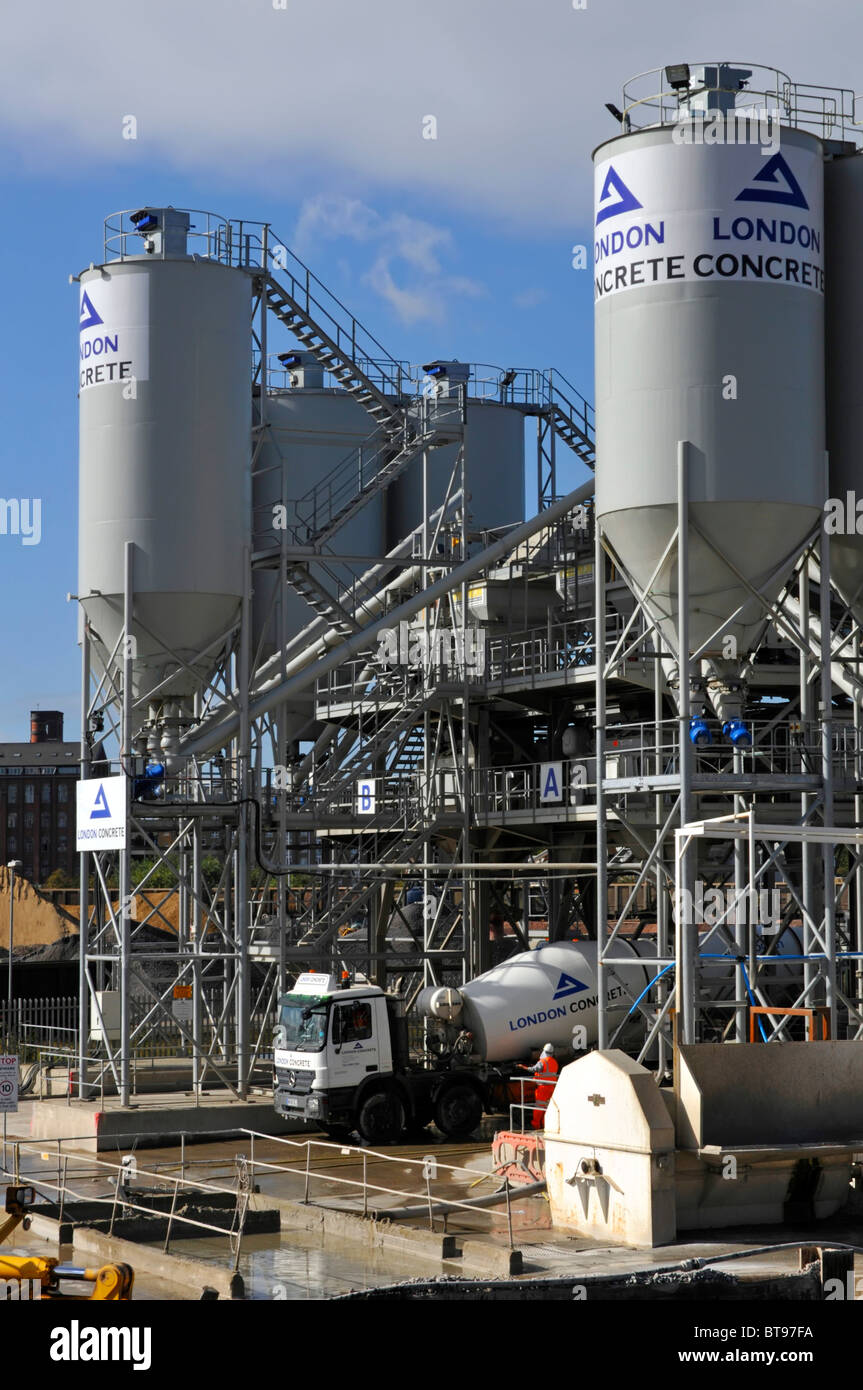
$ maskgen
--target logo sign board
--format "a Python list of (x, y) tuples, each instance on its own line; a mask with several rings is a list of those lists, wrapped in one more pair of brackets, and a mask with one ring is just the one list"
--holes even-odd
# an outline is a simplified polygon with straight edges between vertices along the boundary
[(132, 380), (143, 381), (149, 379), (149, 274), (117, 275), (103, 269), (81, 286), (79, 328), (79, 387), (81, 391), (112, 383), (127, 386)]
[(784, 143), (782, 149), (768, 154), (750, 144), (732, 143), (708, 147), (671, 142), (618, 153), (595, 166), (594, 296), (597, 301), (632, 289), (657, 289), (664, 294), (671, 282), (714, 286), (728, 280), (795, 286), (814, 294), (824, 293), (823, 159), (816, 149)]
[(18, 1109), (18, 1056), (0, 1056), (0, 1113), (15, 1113)]
[(81, 780), (76, 785), (76, 844), (79, 852), (118, 849), (124, 848), (126, 843), (126, 811), (127, 779), (123, 776)]
[(366, 815), (373, 815), (375, 811), (376, 800), (375, 781), (371, 779), (358, 781), (356, 787), (357, 814)]

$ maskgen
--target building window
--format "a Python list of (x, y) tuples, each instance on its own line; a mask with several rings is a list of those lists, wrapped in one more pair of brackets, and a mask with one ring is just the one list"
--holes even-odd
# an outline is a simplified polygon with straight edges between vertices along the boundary
[(35, 786), (31, 783), (26, 783), (24, 789), (24, 800), (26, 804), (33, 804), (35, 800)]
[(34, 822), (34, 812), (25, 812), (24, 817), (24, 826), (25, 830), (33, 828)]
[(24, 843), (24, 851), (25, 857), (32, 863), (33, 847), (33, 838), (25, 838)]
[(17, 784), (10, 784), (7, 789), (7, 799), (9, 804), (17, 804), (18, 800), (18, 791), (19, 789)]
[(17, 829), (17, 813), (10, 813), (7, 817), (7, 828), (12, 829)]
[(65, 854), (68, 852), (68, 840), (64, 837), (59, 837), (57, 844), (58, 853)]
[(47, 811), (43, 810), (40, 817), (40, 824), (43, 829), (50, 828), (51, 820), (51, 815), (50, 810)]
[(48, 854), (50, 847), (50, 843), (49, 839), (43, 837), (41, 840), (41, 855), (43, 859)]
[(41, 786), (41, 802), (44, 804), (50, 804), (52, 788), (50, 783), (43, 783)]
[(68, 800), (68, 787), (65, 783), (61, 782), (57, 786), (57, 800), (61, 803), (66, 803)]
[(67, 824), (67, 816), (66, 812), (58, 812), (57, 817), (57, 828), (59, 829), (66, 828)]
[(10, 854), (17, 851), (17, 836), (9, 836), (7, 839), (7, 850)]

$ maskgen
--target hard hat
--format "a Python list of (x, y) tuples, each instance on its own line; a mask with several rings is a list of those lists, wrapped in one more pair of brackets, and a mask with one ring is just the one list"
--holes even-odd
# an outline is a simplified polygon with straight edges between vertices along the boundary
[(550, 1042), (544, 1045), (542, 1051), (542, 1055), (552, 1055), (554, 1051), (553, 1045)]

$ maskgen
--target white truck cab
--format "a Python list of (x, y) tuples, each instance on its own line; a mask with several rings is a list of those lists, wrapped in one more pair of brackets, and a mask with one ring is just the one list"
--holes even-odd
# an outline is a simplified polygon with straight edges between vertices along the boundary
[(387, 1143), (399, 1138), (409, 1126), (420, 1130), (433, 1119), (447, 1136), (461, 1137), (475, 1129), (482, 1115), (485, 1085), (466, 1073), (413, 1064), (409, 1057), (406, 1026), (400, 1000), (369, 983), (353, 983), (330, 974), (308, 972), (300, 975), (289, 993), (280, 996), (274, 1046), (274, 1107), (279, 1114), (309, 1121), (337, 1137), (356, 1129), (370, 1143)]
[(314, 972), (301, 974), (290, 992), (280, 997), (274, 1052), (276, 1109), (284, 1114), (325, 1123), (343, 1109), (341, 1092), (349, 1091), (352, 1098), (366, 1079), (392, 1076), (393, 1069), (392, 1045), (386, 998), (378, 987), (366, 984), (343, 986), (337, 976)]

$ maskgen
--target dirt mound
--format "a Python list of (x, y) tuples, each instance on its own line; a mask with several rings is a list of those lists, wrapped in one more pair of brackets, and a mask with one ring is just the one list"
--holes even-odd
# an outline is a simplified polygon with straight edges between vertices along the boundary
[[(55, 905), (51, 899), (42, 894), (27, 880), (16, 874), (14, 886), (13, 946), (17, 948), (51, 944), (77, 933), (77, 911)], [(0, 944), (5, 949), (8, 942), (8, 929), (10, 902), (10, 871), (3, 865), (0, 869)]]

